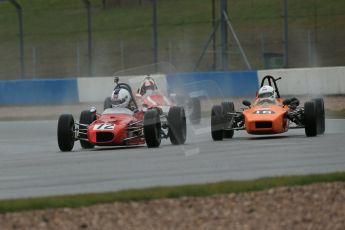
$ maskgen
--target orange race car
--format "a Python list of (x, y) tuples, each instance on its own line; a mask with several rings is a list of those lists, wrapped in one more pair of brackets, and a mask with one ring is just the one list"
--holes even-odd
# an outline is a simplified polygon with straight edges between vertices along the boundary
[(257, 94), (255, 102), (252, 104), (248, 101), (242, 101), (246, 107), (240, 112), (235, 111), (234, 102), (222, 102), (221, 105), (213, 105), (211, 115), (211, 133), (213, 140), (218, 141), (224, 138), (232, 138), (235, 130), (245, 130), (250, 134), (264, 135), (284, 133), (293, 128), (304, 128), (306, 136), (310, 137), (325, 133), (325, 121), (324, 102), (322, 98), (316, 98), (309, 101), (305, 102), (304, 107), (299, 107), (299, 102), (298, 98), (284, 99), (281, 98), (276, 82), (282, 78), (276, 79), (269, 75), (262, 78), (261, 86)]

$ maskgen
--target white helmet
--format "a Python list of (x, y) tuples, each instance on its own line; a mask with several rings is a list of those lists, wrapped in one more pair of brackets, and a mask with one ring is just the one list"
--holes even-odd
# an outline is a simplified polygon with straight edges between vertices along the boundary
[(260, 99), (274, 99), (276, 98), (276, 94), (274, 88), (268, 85), (265, 85), (261, 87), (258, 92), (258, 96), (256, 96)]
[(113, 107), (116, 107), (127, 108), (131, 100), (131, 95), (127, 89), (122, 88), (118, 88), (113, 91), (112, 96), (111, 98)]

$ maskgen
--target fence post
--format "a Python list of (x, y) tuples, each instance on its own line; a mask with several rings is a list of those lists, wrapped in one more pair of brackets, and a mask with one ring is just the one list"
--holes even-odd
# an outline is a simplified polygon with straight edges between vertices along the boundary
[(81, 72), (80, 63), (81, 62), (80, 59), (80, 55), (81, 57), (80, 52), (80, 46), (78, 42), (76, 45), (76, 68), (77, 76), (81, 76)]
[[(212, 70), (214, 71), (216, 70), (217, 62), (216, 44), (216, 33), (214, 33), (212, 40), (212, 45), (213, 57)], [(215, 0), (212, 0), (212, 26), (214, 32), (216, 29), (216, 13)]]
[[(153, 62), (156, 63), (158, 62), (158, 46), (157, 29), (157, 0), (152, 0), (152, 21), (153, 39)], [(155, 69), (157, 72), (157, 67), (155, 63)]]
[(225, 15), (227, 15), (227, 0), (221, 0), (220, 3), (220, 12), (221, 20), (220, 25), (221, 35), (221, 39), (222, 53), (221, 51), (222, 57), (222, 70), (228, 70), (228, 31)]
[(169, 63), (172, 64), (173, 64), (173, 44), (171, 40), (169, 40)]
[(289, 43), (288, 40), (288, 0), (283, 0), (283, 12), (284, 18), (283, 22), (284, 28), (283, 40), (284, 54), (284, 67), (287, 68), (288, 68), (289, 65), (288, 60), (289, 55), (288, 52)]
[(122, 40), (120, 43), (120, 48), (121, 62), (121, 69), (124, 70), (125, 68), (125, 54), (124, 47), (124, 43)]
[(36, 74), (37, 75), (36, 67), (37, 61), (36, 51), (36, 47), (34, 45), (32, 48), (32, 76), (33, 78), (37, 78)]
[(265, 69), (265, 60), (264, 55), (266, 51), (265, 42), (265, 36), (263, 32), (261, 32), (260, 37), (261, 48), (261, 52), (262, 62)]
[(19, 44), (20, 52), (20, 56), (21, 74), (21, 79), (24, 79), (26, 74), (25, 72), (25, 68), (24, 51), (24, 41), (23, 24), (22, 9), (21, 5), (16, 1), (18, 0), (9, 0), (16, 9), (18, 17), (19, 25), (19, 30), (20, 40)]
[(88, 37), (88, 72), (89, 76), (93, 76), (93, 68), (92, 63), (93, 65), (92, 52), (92, 25), (91, 4), (89, 0), (83, 0), (84, 3), (87, 11), (87, 19)]

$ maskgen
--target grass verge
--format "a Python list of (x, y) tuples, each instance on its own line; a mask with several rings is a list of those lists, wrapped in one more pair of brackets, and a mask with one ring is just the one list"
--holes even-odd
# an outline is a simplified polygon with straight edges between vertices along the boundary
[(74, 195), (58, 196), (34, 198), (5, 200), (0, 200), (0, 213), (24, 211), (66, 207), (73, 208), (105, 203), (119, 202), (142, 201), (165, 198), (177, 198), (189, 196), (192, 197), (202, 197), (221, 194), (236, 193), (250, 192), (273, 188), (281, 186), (301, 186), (315, 183), (345, 181), (345, 172), (336, 172), (334, 173), (293, 176), (269, 177), (252, 180), (236, 181), (227, 181), (215, 183), (175, 186), (125, 190), (116, 192), (100, 193)]

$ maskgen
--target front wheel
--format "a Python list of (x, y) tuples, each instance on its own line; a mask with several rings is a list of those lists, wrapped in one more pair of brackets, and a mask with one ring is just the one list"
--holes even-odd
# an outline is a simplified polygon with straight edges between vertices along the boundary
[(80, 140), (80, 144), (83, 149), (90, 149), (94, 147), (94, 145), (90, 143), (87, 139), (88, 139), (87, 133), (88, 127), (92, 122), (96, 120), (96, 115), (87, 110), (81, 112), (80, 117), (79, 123), (82, 124), (79, 128), (79, 137), (83, 139)]
[(305, 132), (307, 137), (312, 137), (317, 135), (317, 122), (316, 107), (314, 102), (313, 101), (309, 101), (304, 103), (304, 118)]
[[(234, 113), (235, 111), (234, 103), (232, 102), (223, 102), (221, 103), (222, 111), (224, 118), (227, 118), (225, 124), (227, 127), (228, 128), (234, 128), (232, 127), (234, 116), (235, 115), (230, 115), (227, 113)], [(224, 130), (223, 133), (223, 137), (226, 138), (232, 138), (234, 134), (234, 130)]]
[(223, 115), (222, 112), (222, 107), (219, 105), (215, 105), (212, 107), (211, 118), (211, 135), (213, 140), (216, 141), (220, 141), (223, 139), (224, 121)]
[(57, 136), (58, 138), (58, 145), (61, 151), (65, 152), (66, 151), (70, 151), (73, 149), (75, 138), (75, 134), (74, 119), (72, 115), (68, 114), (64, 114), (59, 117), (58, 124)]
[(168, 127), (169, 125), (168, 132), (171, 143), (174, 145), (180, 145), (185, 143), (186, 139), (186, 120), (185, 111), (183, 107), (176, 106), (172, 106), (169, 111), (167, 121), (168, 119)]
[(144, 135), (146, 143), (149, 148), (159, 147), (161, 142), (161, 125), (159, 112), (155, 109), (151, 109), (146, 112), (144, 116)]

